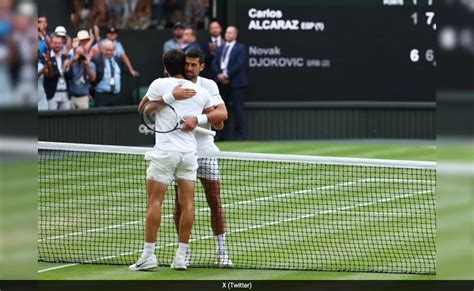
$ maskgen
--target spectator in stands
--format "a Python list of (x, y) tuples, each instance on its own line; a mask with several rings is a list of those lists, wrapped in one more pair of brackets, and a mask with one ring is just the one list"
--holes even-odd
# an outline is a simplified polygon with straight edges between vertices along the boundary
[(67, 40), (67, 31), (65, 27), (63, 26), (57, 26), (54, 31), (54, 34), (57, 36), (61, 37), (63, 41), (64, 46), (65, 45)]
[(172, 27), (178, 22), (182, 22), (182, 7), (178, 1), (176, 0), (164, 0), (163, 6), (163, 10), (165, 21), (166, 22), (165, 27), (168, 28)]
[(51, 77), (52, 73), (52, 67), (50, 59), (48, 54), (44, 53), (42, 58), (38, 58), (38, 83), (37, 87), (38, 101), (38, 111), (41, 111), (48, 110), (48, 101), (46, 95), (46, 93), (44, 87), (44, 80), (45, 76)]
[(69, 91), (71, 98), (71, 108), (76, 109), (85, 109), (89, 108), (89, 92), (92, 82), (95, 82), (96, 74), (95, 64), (90, 62), (86, 56), (86, 49), (80, 45), (74, 51), (74, 57), (72, 61), (70, 60), (66, 61), (64, 72), (69, 82)]
[(91, 1), (78, 0), (74, 0), (73, 3), (73, 12), (71, 15), (71, 21), (74, 29), (77, 30), (85, 29), (88, 27), (90, 20), (90, 12)]
[(130, 28), (135, 29), (147, 29), (151, 24), (151, 15), (152, 13), (151, 8), (151, 4), (149, 0), (138, 0), (138, 1), (130, 17), (130, 25), (129, 23)]
[(206, 18), (208, 14), (209, 6), (209, 0), (187, 0), (185, 8), (186, 23), (190, 24), (192, 28), (197, 29), (203, 29)]
[(163, 28), (165, 23), (164, 19), (163, 6), (164, 0), (152, 0), (152, 21), (154, 25), (157, 29), (161, 29)]
[(62, 26), (57, 26), (55, 29), (54, 34), (62, 39), (63, 43), (63, 45), (62, 54), (63, 54), (69, 58), (72, 58), (73, 56), (73, 52), (72, 50), (73, 46), (73, 42), (69, 36), (67, 34), (67, 30)]
[(12, 37), (11, 9), (13, 4), (11, 0), (5, 1), (0, 1), (0, 107), (2, 107), (6, 104), (11, 103), (14, 98), (12, 93), (11, 70), (12, 56), (14, 52)]
[(102, 46), (105, 41), (112, 41), (115, 47), (114, 53), (114, 57), (119, 58), (126, 66), (131, 75), (135, 77), (139, 76), (139, 72), (135, 70), (120, 41), (118, 41), (118, 37), (116, 29), (112, 27), (106, 30), (106, 39), (100, 42), (100, 40), (99, 27), (94, 27), (95, 38), (98, 44), (94, 45), (89, 54), (90, 59), (91, 58), (100, 54), (101, 50), (98, 46)]
[(90, 29), (89, 33), (87, 30), (82, 30), (77, 33), (77, 37), (74, 39), (73, 44), (73, 48), (82, 47), (85, 49), (85, 55), (88, 56), (88, 54), (94, 42), (94, 38), (91, 36), (92, 32)]
[(38, 19), (38, 52), (40, 56), (46, 53), (47, 49), (49, 48), (50, 38), (47, 32), (48, 22), (47, 18), (44, 16), (39, 16)]
[(100, 27), (106, 27), (109, 25), (108, 12), (107, 6), (105, 0), (92, 0), (91, 5), (92, 3), (90, 14), (88, 18), (88, 23), (87, 27), (92, 27), (96, 25)]
[[(245, 128), (244, 111), (244, 101), (246, 97), (246, 89), (248, 85), (247, 75), (246, 73), (248, 61), (247, 50), (246, 46), (236, 41), (238, 34), (237, 28), (233, 26), (229, 26), (226, 30), (225, 37), (226, 44), (218, 48), (213, 63), (213, 68), (217, 74), (217, 80), (224, 90), (225, 101), (231, 104), (234, 123), (234, 137), (238, 140), (243, 140), (245, 137), (244, 126)], [(221, 139), (226, 139), (225, 133), (218, 137)]]
[(116, 48), (113, 41), (107, 39), (102, 42), (101, 47), (103, 53), (97, 56), (92, 60), (95, 64), (97, 74), (96, 74), (94, 102), (96, 107), (107, 106), (114, 106), (120, 104), (121, 78), (121, 70), (114, 55)]
[(210, 35), (206, 41), (201, 44), (201, 46), (205, 55), (205, 65), (203, 73), (202, 71), (202, 76), (213, 80), (216, 78), (216, 74), (212, 68), (212, 64), (217, 48), (225, 44), (225, 41), (221, 34), (222, 34), (222, 28), (220, 24), (217, 20), (214, 20), (209, 23), (208, 31)]
[(163, 54), (172, 49), (182, 49), (184, 46), (184, 40), (183, 36), (184, 32), (184, 27), (180, 22), (176, 22), (173, 28), (173, 37), (164, 43), (163, 50)]
[[(128, 7), (128, 1), (126, 0), (107, 0), (108, 11), (109, 19), (108, 25), (111, 27), (116, 27), (123, 28), (124, 23), (126, 19), (125, 15)], [(128, 14), (127, 17), (128, 19)]]
[(36, 106), (37, 102), (37, 46), (37, 30), (34, 26), (37, 19), (36, 5), (32, 2), (19, 2), (15, 9), (15, 13), (12, 24), (13, 32), (12, 38), (15, 44), (15, 64), (13, 68), (14, 82), (15, 90), (14, 103), (25, 105), (27, 104)]
[(49, 110), (66, 109), (70, 109), (70, 101), (68, 91), (68, 87), (66, 78), (64, 74), (64, 65), (68, 57), (62, 53), (64, 46), (63, 37), (55, 34), (51, 35), (51, 49), (50, 53), (51, 67), (52, 71), (50, 75), (45, 75), (44, 86), (48, 102), (48, 106)]
[(184, 30), (183, 37), (183, 42), (185, 45), (182, 50), (185, 52), (187, 49), (192, 48), (196, 48), (200, 49), (200, 46), (198, 42), (197, 42), (195, 30), (192, 28), (187, 28)]

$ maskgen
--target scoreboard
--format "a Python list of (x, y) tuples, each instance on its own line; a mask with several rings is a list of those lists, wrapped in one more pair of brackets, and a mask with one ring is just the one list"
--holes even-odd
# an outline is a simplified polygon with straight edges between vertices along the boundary
[(237, 14), (239, 34), (238, 40), (247, 46), (248, 52), (249, 95), (246, 101), (435, 101), (437, 60), (436, 55), (436, 43), (437, 17), (432, 0), (295, 0), (291, 1), (265, 0), (239, 0)]

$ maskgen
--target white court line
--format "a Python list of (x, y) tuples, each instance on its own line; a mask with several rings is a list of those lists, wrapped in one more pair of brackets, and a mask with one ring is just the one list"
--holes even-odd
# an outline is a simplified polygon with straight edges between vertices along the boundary
[(65, 268), (73, 266), (80, 265), (77, 263), (73, 263), (75, 264), (70, 264), (58, 266), (44, 269), (40, 270), (38, 270), (38, 273), (48, 272), (49, 271)]
[[(290, 218), (278, 221), (276, 221), (239, 229), (227, 232), (229, 234), (233, 234), (266, 227), (271, 226), (277, 225), (282, 223), (291, 222), (316, 216), (321, 215), (362, 207), (368, 206), (380, 203), (383, 203), (399, 199), (407, 198), (412, 196), (425, 194), (433, 192), (433, 190), (428, 190), (426, 191), (422, 191), (396, 196), (392, 198), (388, 198), (382, 199), (372, 202), (361, 203), (354, 205), (341, 207), (334, 209), (316, 212), (317, 213), (302, 215), (294, 218)], [(93, 263), (98, 261), (110, 259), (130, 255), (141, 252), (140, 251), (134, 251), (111, 256), (97, 258), (97, 259), (85, 261), (84, 263)], [(38, 271), (39, 273), (68, 267), (77, 265), (79, 264), (69, 264), (61, 266), (45, 269)], [(213, 237), (213, 235), (210, 235), (193, 239), (188, 242), (194, 242), (196, 241), (209, 239)], [(159, 249), (176, 245), (176, 243), (169, 243), (169, 244), (158, 246), (154, 249)]]
[[(328, 185), (319, 187), (314, 189), (304, 190), (275, 195), (257, 198), (255, 199), (240, 201), (232, 203), (222, 205), (223, 208), (230, 208), (237, 205), (253, 204), (255, 202), (266, 201), (295, 195), (306, 194), (311, 192), (323, 190), (332, 189), (342, 186), (347, 186), (359, 183), (367, 182), (367, 179), (354, 181), (341, 183), (333, 185)], [(38, 239), (38, 242), (44, 242), (42, 241), (61, 239), (66, 237), (82, 235), (88, 233), (92, 233), (105, 230), (119, 228), (131, 225), (139, 224), (144, 222), (144, 218), (140, 220), (126, 222), (119, 224), (111, 225), (104, 227), (97, 228), (56, 236), (50, 237), (43, 239)], [(196, 209), (196, 212), (203, 212), (210, 211), (208, 207)], [(174, 216), (172, 214), (163, 216), (163, 218), (171, 218)]]
[[(434, 184), (434, 181), (424, 180), (396, 179), (384, 178), (370, 178), (353, 181), (340, 183), (332, 185), (328, 185), (306, 190), (302, 190), (286, 193), (276, 195), (268, 196), (221, 205), (224, 208), (231, 208), (240, 205), (252, 204), (258, 202), (266, 201), (283, 198), (290, 196), (298, 195), (338, 188), (339, 187), (349, 186), (362, 183), (415, 183)], [(60, 239), (73, 236), (77, 236), (89, 233), (91, 233), (133, 225), (139, 224), (144, 222), (144, 218), (140, 220), (130, 221), (113, 225), (76, 232), (63, 235), (55, 236), (42, 239), (38, 239), (38, 242)], [(205, 212), (210, 211), (208, 207), (196, 209), (196, 212)], [(173, 218), (172, 214), (163, 216), (163, 218)]]

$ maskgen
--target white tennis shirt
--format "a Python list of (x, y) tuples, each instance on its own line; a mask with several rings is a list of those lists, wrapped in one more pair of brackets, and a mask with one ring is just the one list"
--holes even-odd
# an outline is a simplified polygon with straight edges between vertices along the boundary
[[(196, 84), (184, 79), (171, 78), (159, 78), (152, 82), (146, 95), (151, 100), (157, 100), (157, 98), (171, 92), (178, 85), (182, 85), (183, 88), (192, 88), (197, 92), (195, 96), (187, 99), (174, 101), (171, 105), (181, 117), (192, 116), (197, 116), (202, 114), (203, 110), (212, 106), (211, 97), (208, 91)], [(193, 131), (186, 132), (179, 130), (168, 133), (155, 133), (155, 149), (162, 151), (196, 152), (197, 148), (197, 142)], [(176, 123), (176, 119), (171, 109), (167, 107), (159, 111), (156, 127), (159, 130), (168, 130), (173, 128)]]
[[(196, 84), (203, 88), (207, 90), (211, 97), (211, 105), (216, 106), (224, 103), (219, 91), (218, 87), (215, 81), (202, 77), (198, 77)], [(197, 143), (197, 150), (198, 156), (202, 156), (206, 153), (210, 153), (214, 152), (219, 151), (218, 147), (214, 143), (214, 137), (209, 135), (204, 134), (197, 132), (195, 132)], [(205, 125), (201, 125), (201, 127), (211, 130), (211, 122)]]

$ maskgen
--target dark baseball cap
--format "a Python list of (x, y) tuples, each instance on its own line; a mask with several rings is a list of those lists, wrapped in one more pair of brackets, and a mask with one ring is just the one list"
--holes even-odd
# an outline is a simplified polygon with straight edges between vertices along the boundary
[(184, 24), (180, 22), (176, 22), (173, 27), (175, 29), (179, 28), (183, 29), (186, 27), (183, 25)]
[(114, 27), (111, 27), (107, 28), (105, 33), (107, 34), (112, 33), (117, 33), (116, 29)]

